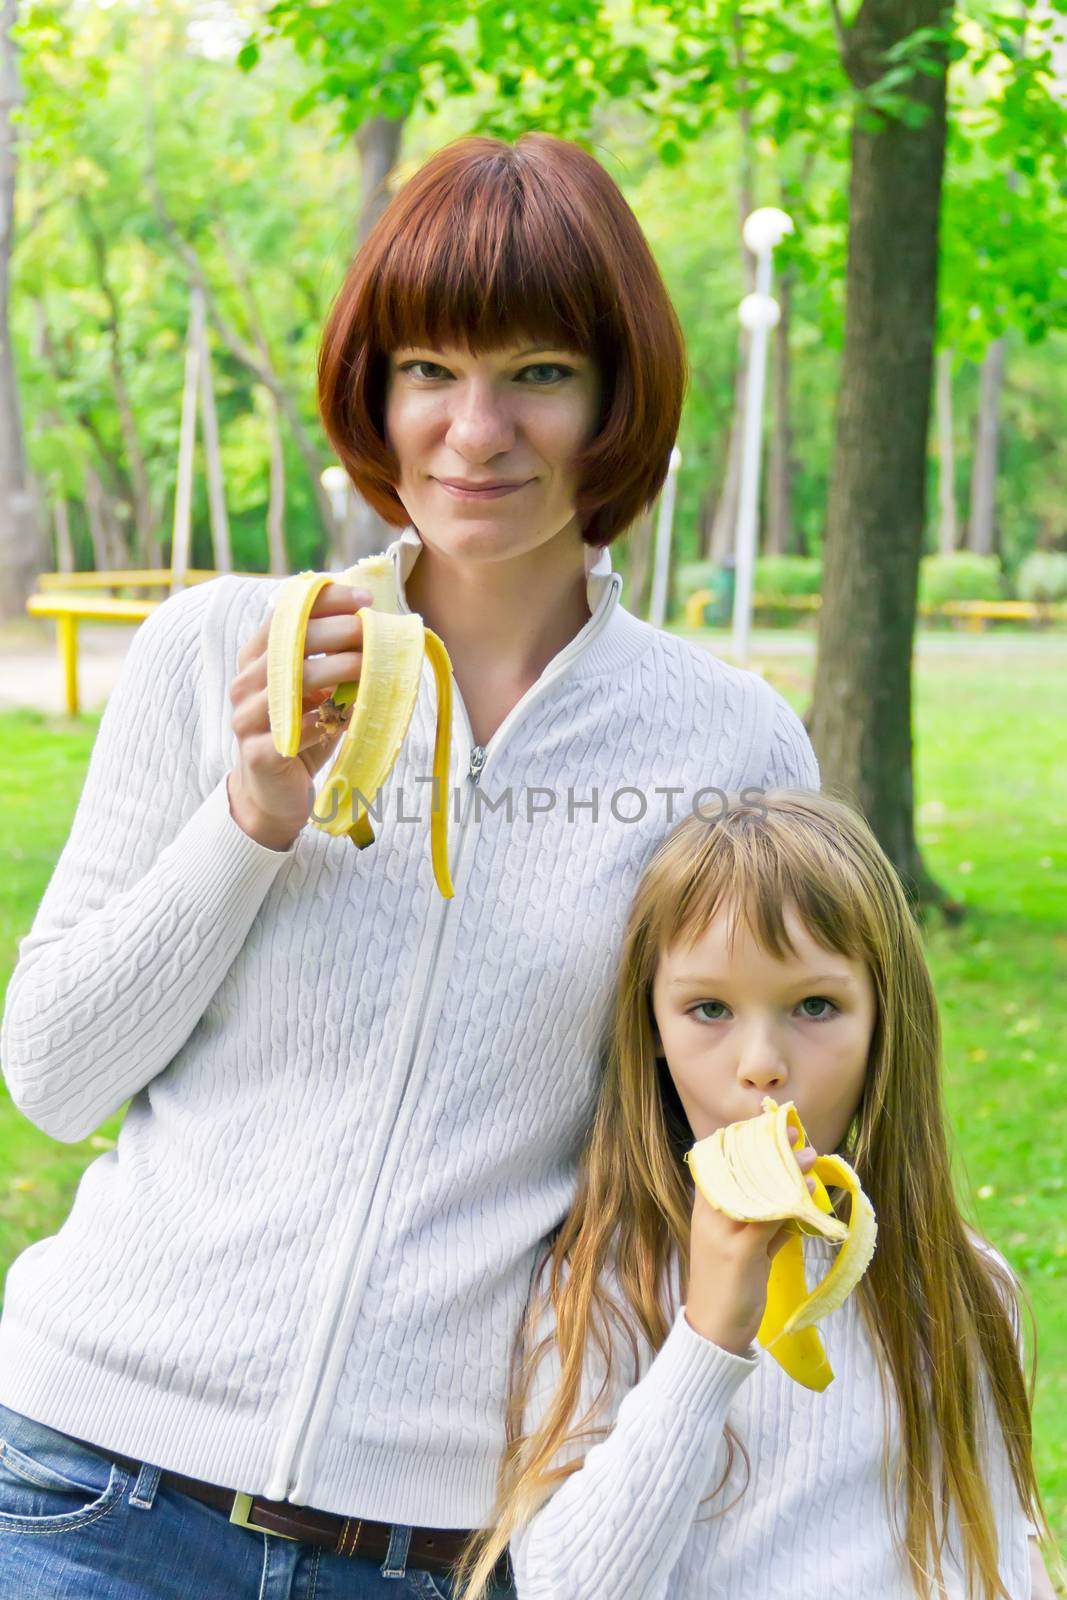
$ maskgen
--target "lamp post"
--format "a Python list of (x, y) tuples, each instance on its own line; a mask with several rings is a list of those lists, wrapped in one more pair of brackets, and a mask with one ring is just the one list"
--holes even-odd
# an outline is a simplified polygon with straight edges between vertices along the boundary
[(736, 585), (734, 599), (732, 645), (735, 661), (744, 666), (747, 661), (751, 618), (759, 488), (762, 418), (768, 333), (780, 320), (780, 307), (770, 294), (773, 250), (794, 228), (791, 218), (784, 212), (774, 207), (757, 209), (748, 216), (742, 230), (744, 244), (757, 258), (756, 291), (740, 302), (738, 318), (751, 335), (746, 391), (740, 491), (735, 546)]

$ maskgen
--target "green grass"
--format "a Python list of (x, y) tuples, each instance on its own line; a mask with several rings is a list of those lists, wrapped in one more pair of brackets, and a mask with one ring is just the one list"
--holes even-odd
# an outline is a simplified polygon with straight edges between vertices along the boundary
[(1067, 754), (1063, 715), (1067, 654), (1062, 645), (1042, 659), (988, 656), (988, 668), (977, 674), (964, 659), (938, 662), (936, 673), (918, 673), (917, 713), (919, 836), (930, 866), (972, 909), (961, 928), (931, 927), (927, 943), (944, 1025), (947, 1097), (960, 1159), (960, 1191), (969, 1212), (1019, 1272), (1030, 1297), (1037, 1327), (1036, 1459), (1049, 1515), (1061, 1543), (1067, 1530), (1067, 1444), (1061, 1422), (1067, 1400), (1067, 1301), (1067, 1186), (1063, 1154), (1067, 1140), (1067, 1021), (1063, 977), (1067, 964)]
[[(1067, 1199), (1062, 1152), (1067, 1144), (1067, 1021), (1062, 977), (1067, 961), (1067, 743), (1062, 732), (1067, 640), (1049, 635), (1040, 649), (995, 637), (960, 642), (947, 654), (920, 647), (916, 675), (916, 801), (920, 840), (931, 869), (970, 909), (963, 925), (949, 929), (932, 920), (925, 937), (942, 1009), (948, 1097), (963, 1207), (1019, 1271), (1037, 1317), (1039, 1367), (1035, 1414), (1036, 1460), (1050, 1517), (1061, 1543), (1067, 1530), (1067, 1444), (1060, 1421), (1066, 1410), (1067, 1296)], [(0, 739), (9, 755), (0, 778), (0, 868), (10, 889), (0, 904), (0, 987), (6, 986), (20, 936), (27, 931), (69, 827), (99, 718), (46, 718), (29, 712), (0, 716)], [(23, 1247), (60, 1227), (83, 1169), (117, 1134), (121, 1112), (80, 1145), (58, 1145), (18, 1114), (0, 1085), (0, 1276)], [(765, 658), (767, 674), (799, 710), (807, 705), (813, 660), (798, 653)], [(723, 635), (703, 634), (711, 648), (723, 648)], [(754, 638), (754, 662), (759, 664), (762, 633)]]
[[(5, 989), (16, 959), (18, 939), (28, 931), (38, 904), (69, 831), (100, 717), (47, 717), (28, 711), (0, 715), (0, 742), (7, 756), (0, 769), (0, 872), (6, 888), (0, 899), (0, 985)], [(91, 1138), (76, 1145), (61, 1144), (42, 1133), (12, 1106), (5, 1085), (0, 1084), (0, 1276), (25, 1246), (56, 1231), (68, 1211), (81, 1174), (92, 1159), (117, 1136), (123, 1113), (118, 1113)]]
[[(917, 833), (926, 862), (938, 880), (969, 907), (964, 923), (950, 928), (931, 915), (924, 938), (941, 1010), (948, 1109), (953, 1133), (958, 1189), (965, 1212), (1005, 1255), (1022, 1278), (1036, 1321), (1038, 1373), (1035, 1401), (1035, 1459), (1049, 1517), (1060, 1545), (1067, 1546), (1067, 1437), (1060, 1423), (1067, 1407), (1067, 1180), (1063, 1153), (1067, 1143), (1067, 1010), (1063, 977), (1067, 964), (1067, 765), (1063, 685), (1067, 678), (1067, 639), (1049, 635), (1042, 651), (1003, 640), (954, 641), (950, 653), (921, 641), (916, 666), (914, 729)], [(814, 658), (766, 656), (766, 673), (798, 710), (807, 708)], [(724, 649), (728, 636), (707, 633), (699, 637), (713, 649)], [(771, 643), (765, 634), (754, 636), (752, 665), (760, 665), (760, 646)]]

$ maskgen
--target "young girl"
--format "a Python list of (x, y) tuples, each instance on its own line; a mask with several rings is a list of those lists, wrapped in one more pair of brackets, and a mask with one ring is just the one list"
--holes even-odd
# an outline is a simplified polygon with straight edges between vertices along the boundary
[[(799, 1591), (877, 1600), (1052, 1596), (1033, 1535), (1048, 1532), (1031, 1459), (1031, 1414), (1021, 1365), (1014, 1281), (1003, 1259), (962, 1221), (952, 1186), (941, 1095), (938, 1014), (918, 932), (892, 867), (864, 822), (846, 806), (817, 793), (776, 791), (713, 820), (689, 815), (651, 855), (630, 912), (604, 1058), (606, 1064), (573, 1206), (549, 1242), (550, 1289), (533, 1296), (515, 1348), (505, 1453), (492, 1526), (466, 1547), (453, 1592), (470, 1600), (509, 1540), (521, 1600), (793, 1600)], [(795, 1102), (812, 1147), (794, 1153), (805, 1172), (819, 1152), (839, 1151), (855, 1167), (879, 1219), (876, 1255), (855, 1293), (819, 1327), (836, 1378), (822, 1394), (800, 1387), (756, 1343), (772, 1256), (786, 1237), (780, 1224), (735, 1224), (695, 1193), (683, 1156), (697, 1138), (760, 1111), (763, 1096)], [(803, 1238), (809, 1285), (825, 1272), (834, 1248), (821, 1238)]]

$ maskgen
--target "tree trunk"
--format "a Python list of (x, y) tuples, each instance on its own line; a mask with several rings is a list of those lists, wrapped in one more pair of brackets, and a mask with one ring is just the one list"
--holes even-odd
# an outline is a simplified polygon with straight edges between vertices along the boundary
[(629, 556), (629, 608), (632, 614), (641, 617), (647, 617), (651, 594), (653, 533), (656, 507), (642, 514), (627, 537)]
[(186, 583), (185, 575), (192, 562), (192, 511), (196, 434), (196, 417), (201, 349), (201, 331), (205, 318), (204, 293), (194, 281), (190, 288), (190, 314), (186, 339), (178, 457), (175, 482), (173, 520), (169, 562), (172, 593)]
[(56, 570), (65, 573), (73, 573), (76, 569), (75, 554), (70, 528), (68, 507), (66, 499), (61, 493), (55, 499), (52, 506), (54, 530)]
[(85, 503), (94, 556), (94, 571), (127, 570), (130, 566), (130, 553), (127, 547), (112, 503), (94, 466), (88, 462), (84, 468), (85, 486)]
[(122, 435), (133, 488), (133, 511), (136, 534), (137, 552), (134, 558), (138, 565), (149, 565), (157, 543), (156, 526), (152, 510), (147, 472), (123, 369), (117, 358), (117, 352), (113, 349), (111, 366)]
[[(966, 540), (968, 550), (979, 555), (991, 555), (999, 551), (999, 530), (996, 523), (996, 487), (998, 468), (1000, 407), (1005, 361), (1005, 341), (1003, 335), (988, 346), (981, 366), (979, 404), (976, 420), (972, 464), (969, 513)], [(1017, 171), (1013, 169), (1006, 174), (1006, 184), (1010, 190), (1017, 191), (1019, 179)], [(1026, 0), (1020, 0), (1016, 12), (1025, 22), (1028, 11)], [(1028, 40), (1025, 28), (1018, 41), (1023, 54), (1027, 51)], [(1048, 34), (1046, 40), (1051, 43), (1055, 35)], [(1041, 14), (1041, 8), (1036, 8), (1035, 18)]]
[[(148, 570), (162, 571), (164, 567), (164, 554), (161, 537), (153, 537), (149, 544), (146, 554), (145, 566)], [(152, 506), (152, 527), (161, 528), (161, 507)]]
[[(104, 476), (97, 475), (101, 498), (100, 505), (118, 503), (124, 508), (134, 507), (135, 526), (139, 527), (134, 495), (120, 456), (114, 454), (90, 410), (84, 405), (68, 412), (69, 419), (77, 423), (93, 443), (96, 461)], [(70, 366), (63, 364), (49, 326), (43, 294), (37, 293), (32, 302), (36, 320), (35, 356), (47, 365), (58, 386), (68, 382), (72, 374)], [(124, 533), (119, 533), (119, 546), (125, 553), (121, 565), (137, 564), (147, 553), (149, 566), (158, 569), (163, 563), (157, 539), (149, 539), (147, 550), (129, 551)], [(148, 527), (159, 527), (160, 509), (149, 500), (147, 513)], [(56, 411), (45, 411), (39, 420), (43, 426), (58, 425), (63, 420)], [(110, 514), (112, 525), (116, 525), (114, 515)], [(99, 568), (99, 559), (93, 563)]]
[[(775, 331), (774, 401), (773, 426), (769, 466), (767, 551), (778, 554), (806, 554), (806, 545), (794, 521), (794, 490), (797, 468), (794, 452), (791, 393), (791, 324), (793, 288), (796, 280), (796, 268), (788, 263), (781, 271), (777, 296), (780, 308), (780, 319)], [(812, 147), (805, 154), (799, 173), (782, 175), (780, 201), (783, 210), (790, 216), (807, 192), (817, 153)]]
[(1002, 336), (989, 344), (981, 367), (979, 403), (975, 431), (967, 538), (967, 550), (982, 555), (993, 555), (997, 546), (995, 503), (998, 459), (1000, 399), (1003, 381), (1005, 340)]
[(226, 509), (220, 447), (206, 318), (198, 322), (199, 358), (198, 366), (205, 460), (208, 484), (210, 522), (215, 571), (229, 574), (233, 569), (229, 527)]
[(700, 559), (706, 560), (711, 559), (713, 522), (716, 504), (716, 480), (713, 470), (706, 480), (701, 493), (697, 517), (698, 549)]
[[(55, 484), (42, 483), (34, 476), (35, 492), (38, 504), (43, 506), (49, 502), (50, 492), (54, 489), (52, 504), (53, 535), (55, 570), (62, 572), (75, 572), (76, 562), (70, 529), (68, 505), (61, 488)], [(36, 359), (48, 362), (54, 371), (56, 364), (42, 298), (35, 298), (32, 303), (36, 314), (36, 336), (34, 354)], [(56, 409), (48, 407), (41, 411), (37, 425), (45, 431), (62, 426), (63, 419)]]
[(387, 181), (397, 161), (401, 145), (405, 118), (396, 119), (377, 114), (365, 119), (354, 136), (360, 160), (361, 182), (361, 206), (357, 224), (356, 249), (362, 245), (391, 198)]
[(792, 553), (795, 547), (792, 486), (795, 469), (794, 463), (790, 398), (790, 351), (791, 294), (795, 271), (790, 265), (781, 274), (778, 280), (776, 297), (780, 307), (780, 319), (775, 331), (775, 358), (773, 372), (773, 422), (768, 465), (768, 513), (765, 549), (767, 554), (779, 555)]
[[(749, 363), (750, 334), (738, 323), (738, 343), (734, 382), (734, 402), (721, 491), (710, 526), (704, 552), (705, 558), (720, 563), (734, 551), (739, 500), (747, 372)], [(738, 189), (738, 213), (739, 239), (745, 295), (755, 290), (755, 259), (744, 244), (740, 231), (754, 206), (754, 147), (751, 110), (743, 103), (739, 109), (741, 153)], [(742, 24), (736, 10), (732, 19), (738, 70), (743, 69), (745, 62)], [(738, 81), (739, 92), (744, 90), (745, 81), (742, 76)]]
[(950, 351), (942, 350), (937, 356), (937, 397), (939, 520), (938, 547), (941, 556), (956, 552), (959, 541), (957, 508), (955, 486), (955, 463), (952, 392), (952, 356)]
[(0, 7), (0, 620), (24, 616), (26, 600), (33, 590), (37, 575), (48, 565), (48, 542), (28, 471), (10, 325), (10, 264), (14, 241), (14, 207), (17, 165), (17, 138), (13, 115), (20, 98), (17, 70), (17, 50), (10, 33), (18, 18), (17, 0), (2, 0)]
[(99, 285), (109, 308), (105, 324), (109, 342), (109, 359), (120, 426), (132, 487), (132, 505), (136, 534), (138, 564), (147, 564), (155, 541), (155, 526), (152, 511), (147, 471), (126, 379), (120, 320), (120, 305), (110, 279), (106, 240), (85, 197), (79, 196), (78, 207), (89, 242)]
[[(356, 250), (362, 245), (390, 200), (389, 178), (397, 162), (402, 141), (405, 119), (375, 114), (361, 124), (354, 137), (359, 157), (361, 178), (361, 205), (357, 223)], [(335, 534), (332, 556), (333, 563), (343, 568), (364, 557), (382, 551), (396, 536), (397, 530), (387, 523), (352, 485), (347, 513)]]
[(290, 565), (285, 546), (284, 526), (285, 520), (285, 480), (284, 449), (280, 410), (275, 397), (268, 392), (267, 397), (271, 449), (270, 460), (270, 494), (267, 521), (269, 565), (268, 569), (271, 574), (286, 575), (290, 572)]
[(102, 492), (98, 476), (91, 464), (86, 463), (84, 470), (84, 502), (88, 527), (93, 553), (93, 571), (110, 571), (110, 552), (107, 546), (107, 538), (101, 515)]
[[(875, 132), (855, 119), (851, 136), (850, 216), (845, 328), (824, 556), (824, 582), (810, 730), (826, 791), (858, 805), (893, 863), (913, 904), (937, 900), (951, 916), (959, 914), (924, 869), (914, 834), (911, 714), (911, 663), (920, 552), (925, 520), (925, 487), (936, 306), (940, 212), (946, 130), (944, 46), (935, 42), (926, 48), (935, 74), (917, 73), (897, 89), (928, 110), (920, 128), (885, 119)], [(945, 29), (951, 21), (945, 0), (866, 0), (848, 29), (834, 7), (846, 71), (857, 89), (868, 87), (885, 71), (884, 52), (920, 28)]]
[(249, 345), (223, 311), (204, 271), (198, 252), (183, 236), (169, 212), (160, 187), (154, 161), (154, 126), (150, 100), (145, 100), (146, 134), (149, 156), (145, 166), (145, 178), (163, 228), (175, 251), (185, 264), (191, 286), (203, 294), (207, 310), (224, 345), (255, 379), (274, 395), (285, 416), (293, 442), (306, 468), (325, 544), (330, 545), (336, 536), (332, 506), (320, 479), (325, 460), (304, 423), (296, 398), (275, 367), (262, 328), (253, 327), (254, 348)]

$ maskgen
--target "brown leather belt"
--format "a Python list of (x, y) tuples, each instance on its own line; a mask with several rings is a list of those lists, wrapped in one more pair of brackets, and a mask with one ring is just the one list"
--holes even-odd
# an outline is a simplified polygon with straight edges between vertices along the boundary
[[(229, 1490), (161, 1468), (160, 1481), (226, 1513), (232, 1522), (252, 1530), (312, 1544), (342, 1556), (384, 1561), (390, 1541), (391, 1524), (319, 1511), (284, 1501), (274, 1501)], [(413, 1527), (405, 1565), (448, 1575), (469, 1535), (469, 1530), (459, 1530)], [(78, 1443), (136, 1477), (143, 1463), (78, 1439)], [(505, 1551), (494, 1568), (494, 1582), (506, 1588), (514, 1582), (509, 1552)]]

